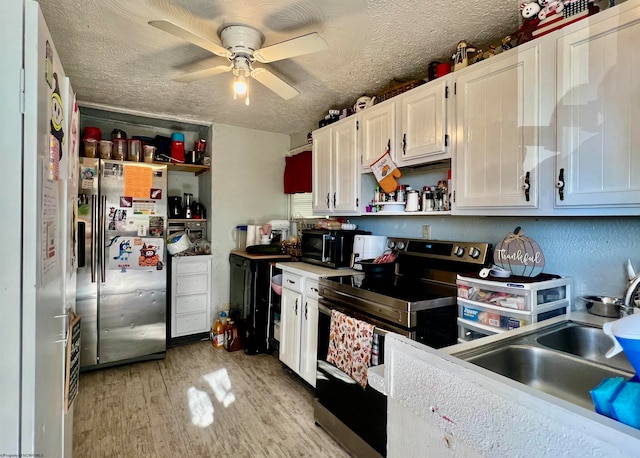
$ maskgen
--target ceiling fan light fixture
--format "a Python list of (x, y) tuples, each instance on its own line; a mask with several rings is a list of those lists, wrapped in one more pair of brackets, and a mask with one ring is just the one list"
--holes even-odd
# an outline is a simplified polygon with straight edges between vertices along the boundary
[(241, 74), (240, 74), (235, 77), (235, 80), (233, 86), (235, 96), (239, 95), (243, 95), (247, 93), (248, 89), (248, 85), (245, 76)]

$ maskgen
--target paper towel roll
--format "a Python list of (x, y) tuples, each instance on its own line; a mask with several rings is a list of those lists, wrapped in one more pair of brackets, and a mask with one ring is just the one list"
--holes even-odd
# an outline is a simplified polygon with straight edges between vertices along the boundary
[(250, 246), (259, 244), (260, 242), (259, 226), (255, 225), (248, 225), (247, 228), (247, 233), (246, 246)]

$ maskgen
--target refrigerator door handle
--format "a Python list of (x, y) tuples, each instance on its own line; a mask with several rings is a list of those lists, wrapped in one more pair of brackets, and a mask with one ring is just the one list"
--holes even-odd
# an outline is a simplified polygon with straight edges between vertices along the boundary
[(91, 282), (96, 283), (97, 244), (97, 233), (98, 229), (97, 212), (97, 196), (92, 194), (91, 199), (91, 245), (90, 252), (91, 260), (90, 258), (91, 272)]
[(106, 281), (106, 256), (105, 252), (106, 238), (106, 212), (107, 198), (104, 194), (101, 199), (100, 214), (99, 230), (101, 235), (100, 244), (100, 259), (101, 281), (104, 282)]

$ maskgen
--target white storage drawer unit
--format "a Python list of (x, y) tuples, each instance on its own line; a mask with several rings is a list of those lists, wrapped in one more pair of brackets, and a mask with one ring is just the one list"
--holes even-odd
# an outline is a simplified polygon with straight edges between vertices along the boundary
[(211, 271), (212, 255), (202, 255), (200, 256), (175, 256), (171, 258), (172, 265), (171, 274), (171, 338), (182, 337), (202, 333), (209, 333), (211, 326)]
[(541, 273), (535, 280), (522, 277), (489, 280), (458, 275), (457, 279), (458, 303), (458, 326), (459, 330), (458, 341), (463, 342), (514, 329), (563, 314), (571, 309), (572, 301), (572, 279), (568, 277), (560, 277)]

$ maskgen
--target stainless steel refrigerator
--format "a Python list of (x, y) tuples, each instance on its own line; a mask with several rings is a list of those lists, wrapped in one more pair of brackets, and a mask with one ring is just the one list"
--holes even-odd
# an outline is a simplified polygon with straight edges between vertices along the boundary
[(163, 358), (166, 350), (166, 261), (167, 195), (167, 167), (162, 165), (80, 158), (78, 201), (78, 238), (85, 243), (80, 243), (76, 298), (77, 309), (82, 317), (82, 329), (81, 366), (83, 370), (142, 360)]

